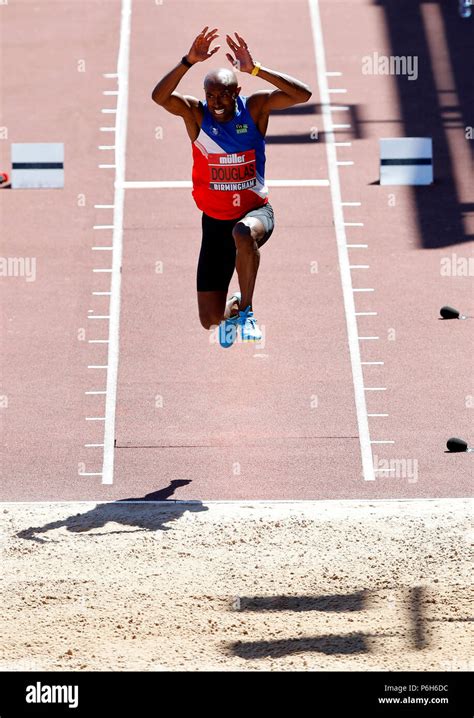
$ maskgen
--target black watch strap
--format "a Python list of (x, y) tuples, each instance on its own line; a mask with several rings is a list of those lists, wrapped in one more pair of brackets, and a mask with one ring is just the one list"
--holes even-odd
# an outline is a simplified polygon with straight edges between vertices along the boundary
[(186, 55), (182, 57), (181, 62), (184, 65), (189, 68), (193, 66), (191, 65), (195, 64), (190, 62), (187, 59)]

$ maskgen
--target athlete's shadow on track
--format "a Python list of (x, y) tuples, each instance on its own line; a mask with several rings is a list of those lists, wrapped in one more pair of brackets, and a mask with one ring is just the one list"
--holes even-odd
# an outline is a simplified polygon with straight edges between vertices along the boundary
[[(106, 526), (109, 522), (136, 527), (132, 532), (150, 531), (151, 532), (172, 530), (169, 524), (177, 520), (186, 512), (196, 512), (205, 511), (209, 509), (199, 501), (187, 502), (180, 502), (170, 501), (165, 504), (155, 505), (147, 502), (163, 502), (170, 497), (179, 486), (190, 483), (186, 480), (171, 481), (168, 487), (144, 496), (119, 500), (111, 503), (98, 504), (92, 509), (84, 513), (73, 515), (61, 520), (51, 522), (41, 526), (24, 529), (16, 534), (16, 537), (41, 543), (47, 542), (38, 535), (63, 527), (74, 533), (82, 533)], [(94, 536), (121, 534), (123, 530), (108, 531), (103, 533), (94, 531)]]

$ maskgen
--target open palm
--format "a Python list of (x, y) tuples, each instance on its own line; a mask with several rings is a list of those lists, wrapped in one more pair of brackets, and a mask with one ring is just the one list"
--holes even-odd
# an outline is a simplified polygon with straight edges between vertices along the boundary
[(234, 53), (235, 57), (233, 57), (231, 53), (226, 53), (226, 57), (233, 65), (237, 69), (243, 72), (251, 72), (254, 67), (254, 63), (246, 43), (244, 39), (235, 32), (235, 37), (237, 38), (237, 42), (229, 35), (226, 36), (227, 43), (228, 45)]
[(204, 61), (208, 59), (220, 49), (219, 45), (214, 48), (210, 51), (209, 50), (212, 41), (218, 37), (217, 28), (215, 28), (208, 32), (208, 27), (207, 25), (195, 39), (187, 56), (189, 62), (194, 63)]

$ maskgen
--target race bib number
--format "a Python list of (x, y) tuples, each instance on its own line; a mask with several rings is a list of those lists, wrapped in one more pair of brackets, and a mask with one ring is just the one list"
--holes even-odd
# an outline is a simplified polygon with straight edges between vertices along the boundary
[(255, 149), (227, 154), (208, 154), (209, 178), (209, 188), (212, 190), (225, 191), (237, 191), (251, 188), (256, 186), (256, 168)]

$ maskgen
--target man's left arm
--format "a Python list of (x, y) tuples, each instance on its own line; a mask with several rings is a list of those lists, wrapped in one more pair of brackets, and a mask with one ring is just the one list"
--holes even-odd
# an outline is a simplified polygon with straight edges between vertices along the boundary
[(258, 77), (266, 80), (274, 85), (279, 89), (273, 91), (269, 90), (258, 91), (251, 95), (252, 103), (259, 106), (260, 111), (267, 113), (273, 110), (284, 109), (300, 103), (304, 103), (308, 101), (312, 95), (312, 92), (308, 85), (290, 76), (262, 66), (258, 70)]
[(307, 102), (313, 93), (308, 85), (290, 76), (262, 66), (254, 61), (243, 38), (235, 33), (238, 44), (228, 35), (226, 39), (229, 46), (235, 54), (235, 59), (228, 52), (226, 56), (236, 69), (249, 74), (255, 74), (274, 85), (278, 89), (273, 91), (264, 90), (256, 93), (249, 98), (259, 111), (267, 114), (272, 110), (288, 108), (296, 104)]

